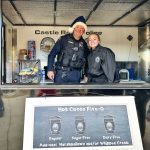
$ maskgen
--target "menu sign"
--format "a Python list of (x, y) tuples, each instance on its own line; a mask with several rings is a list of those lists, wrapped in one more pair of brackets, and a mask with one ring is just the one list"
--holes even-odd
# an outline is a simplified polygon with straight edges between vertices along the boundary
[(132, 143), (129, 125), (128, 118), (127, 110), (125, 105), (120, 106), (110, 105), (91, 106), (54, 106), (36, 107), (34, 114), (34, 129), (33, 148), (43, 148), (66, 147), (80, 147), (101, 146), (109, 146), (132, 145)]
[(133, 96), (96, 96), (94, 97), (90, 96), (80, 97), (57, 97), (27, 98), (26, 103), (25, 115), (24, 132), (23, 150), (55, 150), (59, 149), (64, 150), (77, 150), (75, 149), (84, 150), (105, 150), (103, 149), (112, 150), (143, 150), (136, 111), (135, 104)]

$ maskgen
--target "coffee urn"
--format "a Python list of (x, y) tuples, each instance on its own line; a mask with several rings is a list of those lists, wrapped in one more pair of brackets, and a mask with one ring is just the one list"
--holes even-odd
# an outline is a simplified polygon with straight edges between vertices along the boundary
[(139, 35), (141, 39), (143, 37), (141, 45), (139, 45), (139, 77), (140, 79), (145, 81), (149, 83), (150, 83), (150, 24), (148, 25), (143, 29), (140, 30), (143, 31), (138, 33), (140, 33)]

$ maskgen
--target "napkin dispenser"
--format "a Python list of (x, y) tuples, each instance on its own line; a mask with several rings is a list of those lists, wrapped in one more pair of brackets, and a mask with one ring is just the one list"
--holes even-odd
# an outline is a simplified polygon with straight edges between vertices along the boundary
[(119, 75), (120, 81), (129, 81), (129, 71), (126, 69), (122, 69), (119, 71)]

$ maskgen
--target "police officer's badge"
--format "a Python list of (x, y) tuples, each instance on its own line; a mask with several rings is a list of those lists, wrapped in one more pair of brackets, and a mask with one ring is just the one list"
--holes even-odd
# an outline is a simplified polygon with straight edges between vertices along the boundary
[(98, 63), (100, 62), (100, 57), (98, 55), (95, 59), (95, 62)]
[(79, 42), (79, 47), (83, 47), (83, 42)]

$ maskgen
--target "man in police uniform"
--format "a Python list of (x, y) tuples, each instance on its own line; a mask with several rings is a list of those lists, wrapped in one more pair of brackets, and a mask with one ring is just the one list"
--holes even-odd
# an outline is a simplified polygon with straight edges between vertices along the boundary
[[(88, 52), (88, 48), (86, 43), (82, 37), (82, 36), (85, 32), (87, 30), (87, 26), (85, 22), (85, 18), (83, 16), (79, 16), (74, 20), (69, 29), (69, 34), (67, 34), (63, 36), (60, 37), (54, 46), (48, 57), (48, 64), (47, 71), (48, 69), (47, 76), (50, 78), (48, 79), (54, 80), (55, 83), (80, 83), (81, 75), (81, 71), (84, 67), (85, 65)], [(55, 64), (54, 62), (55, 58), (57, 55), (57, 60)]]

